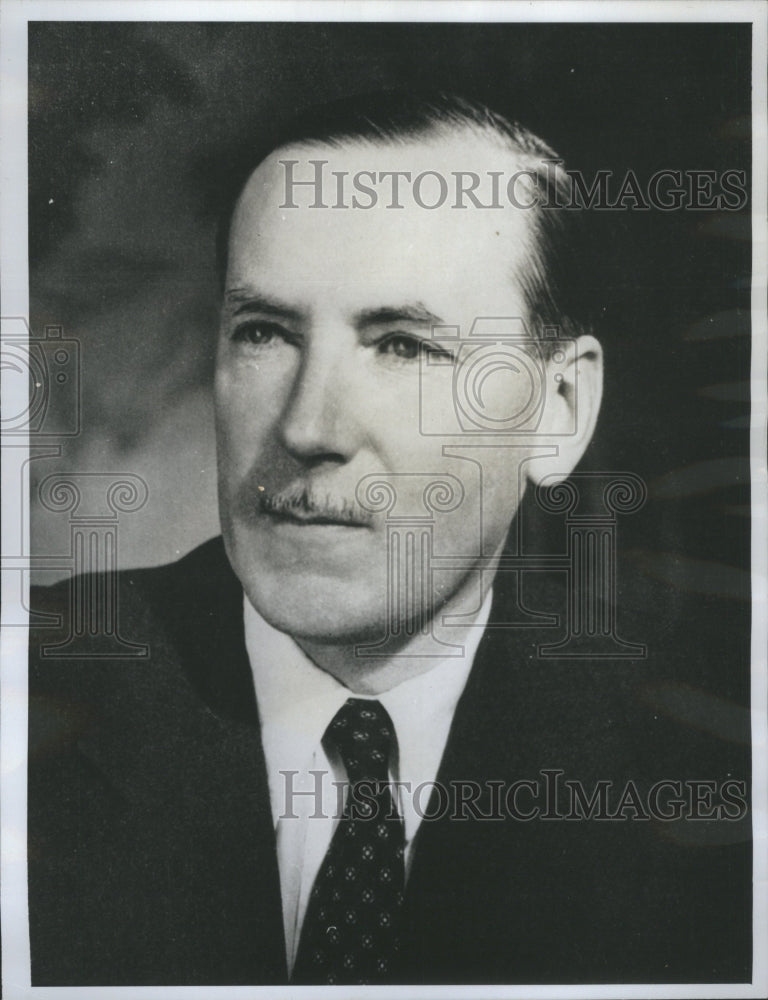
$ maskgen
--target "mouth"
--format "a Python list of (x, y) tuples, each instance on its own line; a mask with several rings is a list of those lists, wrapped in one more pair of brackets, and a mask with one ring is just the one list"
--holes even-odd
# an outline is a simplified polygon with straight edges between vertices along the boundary
[(274, 523), (284, 523), (302, 526), (331, 526), (349, 528), (368, 528), (368, 524), (354, 520), (340, 518), (331, 514), (315, 513), (300, 513), (293, 511), (263, 511)]

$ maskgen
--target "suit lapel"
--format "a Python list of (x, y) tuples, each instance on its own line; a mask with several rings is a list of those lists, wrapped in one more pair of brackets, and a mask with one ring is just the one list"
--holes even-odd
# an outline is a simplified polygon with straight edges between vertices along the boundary
[[(542, 633), (532, 628), (493, 628), (493, 623), (508, 620), (506, 587), (499, 580), (488, 627), (481, 641), (470, 677), (456, 711), (436, 781), (442, 792), (433, 794), (418, 834), (406, 896), (407, 952), (405, 982), (525, 982), (535, 940), (528, 903), (542, 893), (541, 869), (536, 860), (541, 853), (540, 825), (503, 819), (504, 802), (498, 800), (500, 784), (506, 789), (519, 778), (534, 778), (550, 758), (546, 703), (536, 650)], [(543, 590), (535, 597), (535, 608), (551, 612), (554, 595)], [(547, 930), (539, 925), (541, 947), (545, 947)], [(537, 871), (537, 883), (531, 882), (530, 870)], [(522, 793), (521, 805), (529, 804)]]

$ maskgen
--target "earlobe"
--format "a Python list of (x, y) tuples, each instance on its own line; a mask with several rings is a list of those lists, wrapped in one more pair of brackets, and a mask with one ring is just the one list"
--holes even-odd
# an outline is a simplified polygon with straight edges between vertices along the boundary
[(546, 478), (550, 482), (564, 479), (571, 473), (582, 457), (593, 436), (602, 397), (603, 377), (603, 353), (600, 343), (592, 335), (583, 335), (555, 353), (546, 366), (545, 398), (536, 442), (549, 447), (556, 446), (556, 454), (534, 459), (528, 464), (528, 475), (535, 484)]

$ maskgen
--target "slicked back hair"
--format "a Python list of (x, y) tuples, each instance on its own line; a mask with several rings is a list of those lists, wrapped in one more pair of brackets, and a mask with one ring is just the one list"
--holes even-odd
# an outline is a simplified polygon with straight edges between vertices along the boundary
[[(271, 154), (291, 145), (326, 145), (336, 149), (357, 140), (386, 145), (398, 145), (467, 131), (506, 147), (514, 168), (529, 171), (537, 177), (537, 204), (529, 211), (532, 246), (528, 264), (517, 277), (529, 312), (527, 322), (530, 335), (541, 338), (546, 330), (559, 329), (561, 337), (574, 337), (594, 330), (595, 312), (585, 267), (589, 257), (582, 210), (571, 206), (571, 182), (560, 158), (543, 140), (515, 121), (478, 102), (442, 92), (417, 93), (398, 91), (381, 91), (313, 107), (282, 124), (277, 132), (241, 152), (230, 169), (217, 237), (218, 268), (222, 285), (225, 281), (231, 220), (239, 198), (251, 174)], [(547, 351), (557, 343), (550, 331), (544, 346)], [(509, 205), (497, 211), (521, 211)]]

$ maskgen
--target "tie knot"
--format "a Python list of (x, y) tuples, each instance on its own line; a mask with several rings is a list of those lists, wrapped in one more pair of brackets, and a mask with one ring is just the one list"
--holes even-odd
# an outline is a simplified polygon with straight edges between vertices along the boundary
[(385, 708), (377, 701), (350, 698), (339, 710), (326, 730), (326, 739), (337, 749), (346, 768), (350, 781), (365, 779), (380, 781), (388, 781), (388, 771), (395, 735), (393, 723)]

